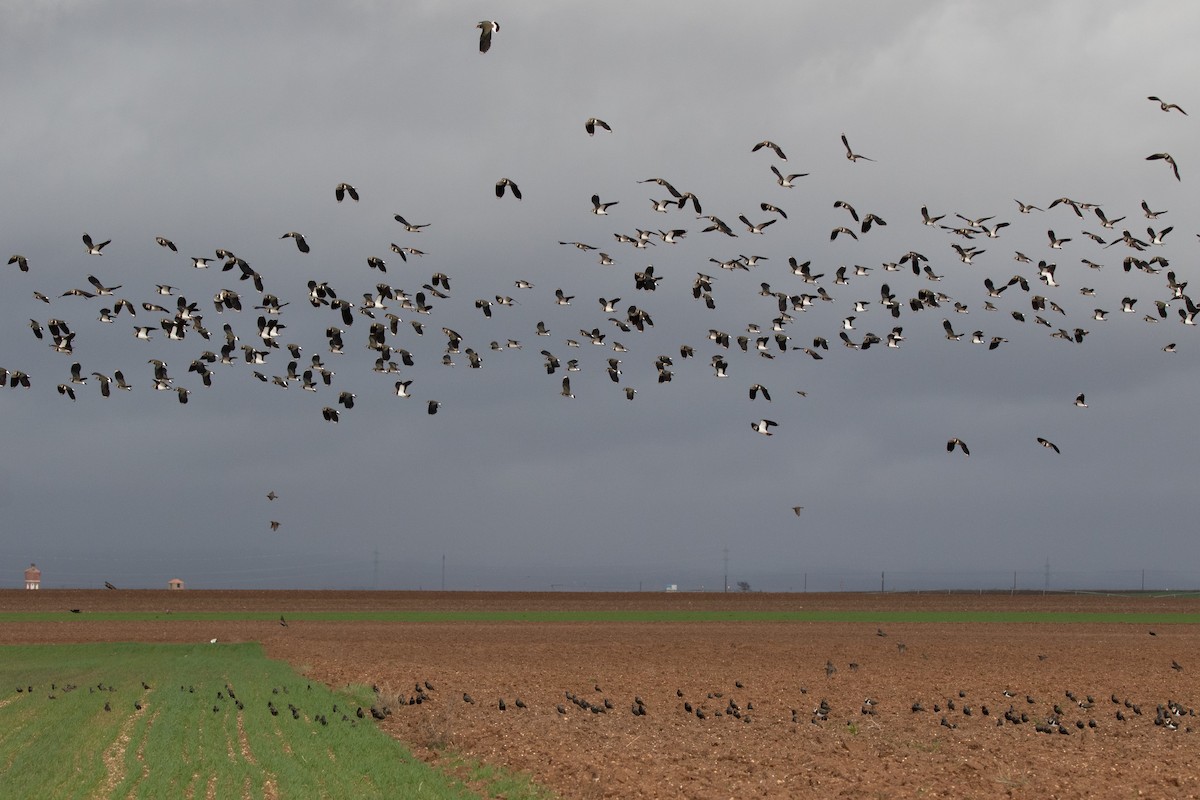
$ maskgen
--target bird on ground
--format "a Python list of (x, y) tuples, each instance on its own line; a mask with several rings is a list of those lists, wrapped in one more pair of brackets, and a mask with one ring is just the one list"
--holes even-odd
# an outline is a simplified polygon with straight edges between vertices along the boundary
[(492, 34), (500, 30), (500, 26), (497, 21), (487, 20), (481, 20), (475, 27), (480, 29), (479, 50), (480, 53), (487, 53), (491, 46)]
[(503, 198), (506, 189), (510, 191), (517, 200), (522, 200), (522, 195), (519, 188), (515, 182), (508, 178), (503, 178), (495, 183), (495, 193), (497, 198)]
[(611, 126), (603, 120), (593, 117), (589, 117), (585, 123), (585, 129), (589, 136), (593, 136), (595, 133), (597, 127), (598, 127), (611, 132)]
[(969, 450), (965, 442), (955, 436), (954, 438), (949, 439), (946, 446), (947, 452), (953, 452), (956, 446), (962, 451), (964, 455), (969, 456), (970, 454)]
[(1046, 439), (1041, 437), (1036, 437), (1039, 444), (1046, 448), (1051, 449), (1056, 453), (1060, 453), (1061, 452), (1058, 446)]
[(1173, 109), (1178, 111), (1186, 116), (1187, 112), (1183, 110), (1180, 106), (1174, 103), (1169, 103), (1156, 96), (1149, 96), (1147, 99), (1154, 102), (1158, 102), (1162, 111), (1164, 112), (1168, 112)]
[(359, 202), (359, 196), (355, 187), (347, 183), (341, 182), (335, 188), (335, 198), (337, 202), (341, 203), (347, 194), (355, 202)]
[(1179, 182), (1181, 180), (1178, 166), (1173, 157), (1168, 153), (1163, 152), (1161, 153), (1156, 153), (1146, 157), (1146, 160), (1162, 160), (1171, 166), (1174, 175)]
[(107, 240), (98, 244), (94, 243), (92, 237), (86, 232), (82, 234), (82, 239), (86, 252), (90, 255), (102, 255), (102, 249), (106, 246), (111, 243), (111, 240)]

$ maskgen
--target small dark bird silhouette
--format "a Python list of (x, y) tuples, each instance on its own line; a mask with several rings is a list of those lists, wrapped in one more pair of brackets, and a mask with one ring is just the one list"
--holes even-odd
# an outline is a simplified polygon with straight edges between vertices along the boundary
[(283, 627), (288, 627), (288, 624), (283, 615), (281, 615), (279, 619), (279, 624)]

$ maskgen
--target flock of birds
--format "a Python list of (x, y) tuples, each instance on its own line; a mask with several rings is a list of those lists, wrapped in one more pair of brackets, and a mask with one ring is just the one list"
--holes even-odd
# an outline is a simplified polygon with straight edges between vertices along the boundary
[[(814, 704), (792, 706), (787, 698), (754, 698), (746, 682), (737, 679), (730, 685), (717, 685), (698, 692), (677, 688), (664, 713), (681, 713), (697, 720), (728, 720), (749, 724), (756, 720), (794, 725), (805, 722), (821, 727), (833, 720), (849, 726), (859, 719), (885, 713), (932, 714), (941, 727), (954, 729), (965, 723), (997, 726), (1030, 724), (1037, 733), (1069, 735), (1077, 731), (1116, 732), (1126, 723), (1144, 720), (1163, 730), (1191, 733), (1198, 729), (1194, 707), (1171, 697), (1155, 702), (1140, 702), (1114, 692), (1099, 701), (1093, 694), (1066, 689), (1061, 697), (1039, 698), (1009, 686), (984, 694), (963, 689), (932, 702), (918, 698), (905, 707), (890, 707), (878, 697), (868, 696), (851, 708), (834, 707), (826, 695)], [(653, 706), (636, 693), (631, 700), (614, 700), (599, 683), (589, 689), (563, 689), (560, 701), (549, 700), (558, 716), (620, 714), (642, 717), (650, 714)], [(370, 711), (377, 720), (386, 719), (398, 708), (410, 707), (438, 714), (444, 703), (457, 703), (454, 692), (439, 698), (432, 681), (417, 679), (412, 690), (397, 693), (374, 686), (377, 701)], [(462, 703), (501, 712), (549, 706), (543, 698), (533, 702), (520, 695), (510, 699), (501, 696), (491, 703), (480, 703), (470, 691), (461, 692)], [(827, 660), (823, 669), (824, 685), (830, 690), (842, 679), (833, 660)], [(847, 672), (854, 674), (864, 671), (864, 664), (854, 661), (847, 663)], [(893, 657), (905, 657), (907, 646), (898, 640)], [(812, 686), (797, 686), (798, 697), (807, 700)], [(1177, 674), (1185, 669), (1174, 659), (1169, 666)], [(887, 638), (889, 633), (877, 628), (876, 637)], [(1037, 654), (1038, 663), (1047, 662), (1049, 655)]]
[[(797, 370), (765, 363), (828, 358), (831, 340), (852, 351), (903, 347), (907, 327), (933, 317), (949, 342), (968, 341), (994, 351), (1023, 329), (1045, 328), (1044, 335), (1064, 343), (1082, 344), (1093, 327), (1119, 315), (1194, 327), (1199, 309), (1163, 254), (1173, 227), (1157, 221), (1169, 212), (1140, 202), (1147, 225), (1143, 236), (1131, 211), (1064, 196), (1041, 205), (1016, 199), (1015, 213), (1030, 226), (1046, 229), (1044, 250), (1002, 255), (999, 241), (1015, 233), (1016, 219), (923, 206), (904, 220), (859, 208), (840, 197), (831, 204), (841, 221), (829, 230), (829, 242), (859, 241), (907, 222), (945, 236), (935, 251), (907, 248), (870, 265), (819, 263), (810, 258), (757, 255), (744, 243), (781, 235), (789, 223), (785, 200), (810, 174), (779, 169), (788, 158), (781, 144), (765, 139), (748, 148), (755, 158), (771, 158), (758, 220), (737, 212), (739, 227), (707, 209), (709, 202), (661, 177), (634, 179), (654, 192), (642, 200), (642, 213), (627, 211), (629, 202), (590, 195), (591, 214), (628, 225), (603, 243), (555, 240), (608, 268), (636, 259), (636, 267), (611, 271), (638, 302), (614, 296), (585, 301), (559, 285), (550, 291), (520, 276), (508, 276), (506, 286), (460, 305), (450, 291), (452, 276), (436, 267), (419, 287), (399, 287), (388, 280), (391, 256), (370, 255), (360, 273), (378, 280), (357, 298), (330, 280), (313, 278), (304, 285), (271, 286), (246, 258), (220, 246), (202, 255), (183, 255), (172, 238), (152, 236), (163, 251), (165, 283), (124, 290), (98, 274), (87, 274), (85, 284), (43, 291), (12, 275), (5, 277), (5, 292), (31, 291), (30, 340), (46, 345), (64, 357), (61, 373), (44, 378), (23, 367), (11, 349), (0, 369), (0, 386), (26, 390), (44, 381), (72, 402), (90, 382), (104, 399), (132, 390), (144, 380), (153, 390), (174, 394), (180, 404), (222, 382), (240, 364), (251, 379), (280, 391), (295, 387), (328, 399), (318, 405), (321, 418), (334, 425), (355, 408), (357, 385), (343, 372), (335, 382), (334, 362), (351, 363), (353, 349), (364, 348), (374, 360), (370, 371), (394, 377), (389, 390), (399, 399), (422, 397), (427, 414), (438, 414), (443, 400), (421, 394), (422, 371), (432, 367), (481, 369), (490, 358), (530, 349), (540, 353), (540, 365), (564, 399), (576, 398), (572, 375), (585, 370), (607, 376), (623, 399), (634, 400), (640, 390), (669, 383), (686, 362), (705, 362), (716, 380), (768, 369), (777, 384), (791, 383)], [(684, 335), (675, 352), (638, 353), (637, 336), (655, 326), (652, 300), (666, 291), (691, 297), (695, 308), (712, 316)], [(684, 281), (643, 264), (649, 251), (689, 244), (700, 238), (741, 252), (706, 257), (710, 266)], [(82, 313), (107, 326), (131, 326), (130, 366), (87, 363)], [(939, 289), (947, 270), (1005, 259), (1017, 262), (1010, 278), (991, 270), (977, 280), (982, 297), (952, 296)], [(439, 227), (394, 213), (396, 237), (386, 248), (410, 271), (427, 253), (412, 245)], [(741, 273), (770, 272), (752, 288), (760, 303), (757, 317), (732, 326), (715, 311), (727, 292), (744, 297)], [(1066, 285), (1103, 268), (1151, 278), (1118, 299), (1083, 285)], [(504, 335), (473, 341), (457, 332), (456, 314), (474, 313), (488, 321), (521, 307), (525, 313), (503, 323)], [(324, 340), (300, 342), (288, 337), (290, 318), (305, 304), (323, 317)], [(839, 329), (801, 332), (800, 318), (812, 308), (841, 302), (845, 310)], [(81, 255), (90, 259), (120, 254), (122, 244), (83, 233)], [(770, 406), (780, 387), (760, 378), (747, 383), (747, 403)], [(276, 237), (293, 245), (301, 265), (319, 246), (294, 229)], [(39, 253), (22, 251), (7, 260), (22, 276), (39, 277)], [(748, 421), (751, 432), (770, 438), (785, 426), (771, 414), (757, 413)], [(333, 202), (358, 204), (369, 193), (345, 181), (333, 187)], [(520, 202), (524, 196), (514, 178), (500, 177), (494, 184), (496, 199)], [(479, 51), (488, 53), (501, 25), (479, 21)], [(868, 170), (877, 159), (858, 153), (842, 133), (845, 159)], [(618, 135), (608, 122), (592, 116), (583, 123), (586, 135)], [(1159, 151), (1145, 158), (1165, 162), (1180, 181), (1179, 163), (1171, 154)], [(966, 439), (952, 432), (946, 450), (970, 455)], [(444, 344), (436, 355), (413, 352), (440, 335)], [(1040, 431), (1029, 437), (1054, 454), (1061, 449)], [(554, 326), (530, 314), (541, 306), (553, 306)], [(1179, 105), (1150, 97), (1165, 112), (1187, 115)], [(567, 306), (580, 318), (563, 336)], [(1078, 267), (1049, 260), (1070, 254)], [(210, 315), (196, 294), (211, 296)], [(787, 395), (807, 396), (807, 391), (788, 386)], [(602, 360), (583, 355), (608, 350)], [(1074, 405), (1088, 408), (1081, 392)]]

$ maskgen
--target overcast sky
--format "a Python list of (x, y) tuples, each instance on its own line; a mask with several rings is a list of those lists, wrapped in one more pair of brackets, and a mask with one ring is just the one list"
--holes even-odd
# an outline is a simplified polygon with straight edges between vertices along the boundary
[[(1199, 333), (1179, 318), (1187, 303), (1167, 284), (1197, 279), (1196, 119), (1146, 99), (1152, 94), (1194, 113), (1200, 7), (1187, 3), (420, 3), (10, 2), (2, 2), (1, 255), (23, 254), (30, 270), (0, 263), (0, 367), (29, 374), (31, 386), (1, 388), (0, 561), (12, 587), (29, 561), (43, 568), (45, 586), (161, 587), (174, 576), (200, 588), (656, 589), (720, 589), (725, 579), (781, 591), (890, 588), (1044, 586), (1093, 586), (1166, 588), (1200, 584), (1194, 510)], [(386, 340), (400, 373), (375, 372), (362, 296), (381, 283), (428, 302), (428, 314), (387, 299), (374, 321), (401, 320)], [(276, 349), (257, 334), (262, 294), (214, 255), (222, 247), (242, 258), (284, 306)], [(290, 344), (301, 346), (300, 374), (319, 358), (335, 375), (313, 393), (286, 379)], [(650, 200), (671, 198), (663, 178), (736, 233), (707, 232), (691, 205), (657, 214)], [(166, 335), (180, 295), (195, 304), (211, 337)], [(188, 364), (225, 343), (224, 324), (239, 337), (232, 364), (212, 363), (210, 388)], [(354, 304), (352, 323), (307, 299), (312, 279)], [(787, 299), (786, 350), (754, 346), (780, 315), (778, 292)], [(914, 250), (939, 280), (883, 267)], [(98, 377), (120, 370), (134, 389), (102, 397)], [(654, 321), (643, 333), (615, 326), (635, 304)], [(51, 318), (75, 333), (70, 354), (51, 349)], [(216, 312), (212, 297), (223, 288), (239, 292), (244, 310)], [(691, 293), (698, 272), (712, 276), (713, 310)], [(836, 200), (887, 221), (866, 232)], [(501, 26), (482, 55), (476, 22), (494, 17)], [(172, 390), (154, 391), (151, 358), (166, 362)], [(450, 277), (445, 300), (422, 288), (438, 271)], [(985, 216), (998, 236), (951, 232)], [(792, 298), (820, 289), (833, 299), (795, 310)], [(634, 275), (653, 264), (657, 290), (637, 290)], [(501, 177), (516, 182), (524, 199), (494, 196)], [(939, 306), (911, 309), (921, 290), (943, 293)], [(792, 273), (788, 257), (810, 262), (816, 284)], [(884, 283), (901, 306), (898, 319), (879, 303)], [(90, 274), (114, 295), (62, 296), (73, 287), (95, 293)], [(325, 334), (340, 327), (346, 352), (331, 354)], [(830, 343), (819, 362), (802, 351), (819, 336)], [(447, 367), (445, 326), (463, 337)], [(83, 233), (109, 243), (98, 257), (85, 252)], [(362, 199), (335, 201), (338, 183), (352, 183)], [(138, 312), (99, 319), (121, 297)], [(262, 365), (245, 363), (243, 344), (269, 353)], [(1038, 279), (1038, 260), (1056, 264), (1052, 286)], [(655, 231), (644, 250), (616, 239)], [(671, 382), (659, 383), (658, 356), (671, 357)], [(737, 257), (761, 257), (748, 269), (721, 268)], [(708, 339), (710, 329), (730, 334), (729, 350)], [(1122, 229), (1148, 245), (1141, 251), (1122, 243)], [(134, 339), (134, 325), (154, 327), (150, 342)], [(783, 188), (770, 169), (802, 176)], [(592, 194), (617, 205), (593, 215)], [(1168, 261), (1123, 268), (1127, 256)], [(983, 250), (964, 263), (951, 245)], [(402, 261), (391, 244), (423, 250)], [(589, 116), (612, 127), (587, 135)], [(738, 217), (770, 226), (753, 235)], [(675, 245), (656, 232), (687, 230)], [(1051, 334), (1087, 330), (1080, 343)], [(544, 349), (562, 363), (548, 376)], [(600, 328), (602, 348), (580, 333)], [(764, 437), (750, 423), (777, 422)]]

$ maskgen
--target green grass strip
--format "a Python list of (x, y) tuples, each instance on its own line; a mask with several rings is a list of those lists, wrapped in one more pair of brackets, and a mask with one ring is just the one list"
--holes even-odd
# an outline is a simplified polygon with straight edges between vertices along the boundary
[[(599, 623), (762, 622), (953, 623), (1080, 623), (1189, 624), (1200, 623), (1200, 613), (1149, 612), (976, 611), (931, 610), (919, 611), (859, 610), (804, 610), (782, 611), (728, 610), (651, 610), (439, 611), (361, 611), (291, 612), (281, 608), (289, 621), (442, 623), (455, 622)], [(0, 623), (38, 622), (80, 623), (95, 622), (226, 622), (249, 621), (278, 622), (279, 612), (85, 612), (76, 614), (65, 612), (8, 612), (0, 614)]]
[[(399, 743), (378, 729), (369, 716), (359, 720), (356, 708), (370, 705), (370, 689), (339, 693), (299, 676), (285, 664), (265, 659), (260, 645), (119, 644), (0, 646), (0, 766), (3, 798), (84, 798), (245, 797), (478, 798), (458, 779), (418, 761)], [(527, 789), (505, 797), (546, 797), (545, 793), (515, 775), (503, 783), (506, 793), (523, 784)]]

